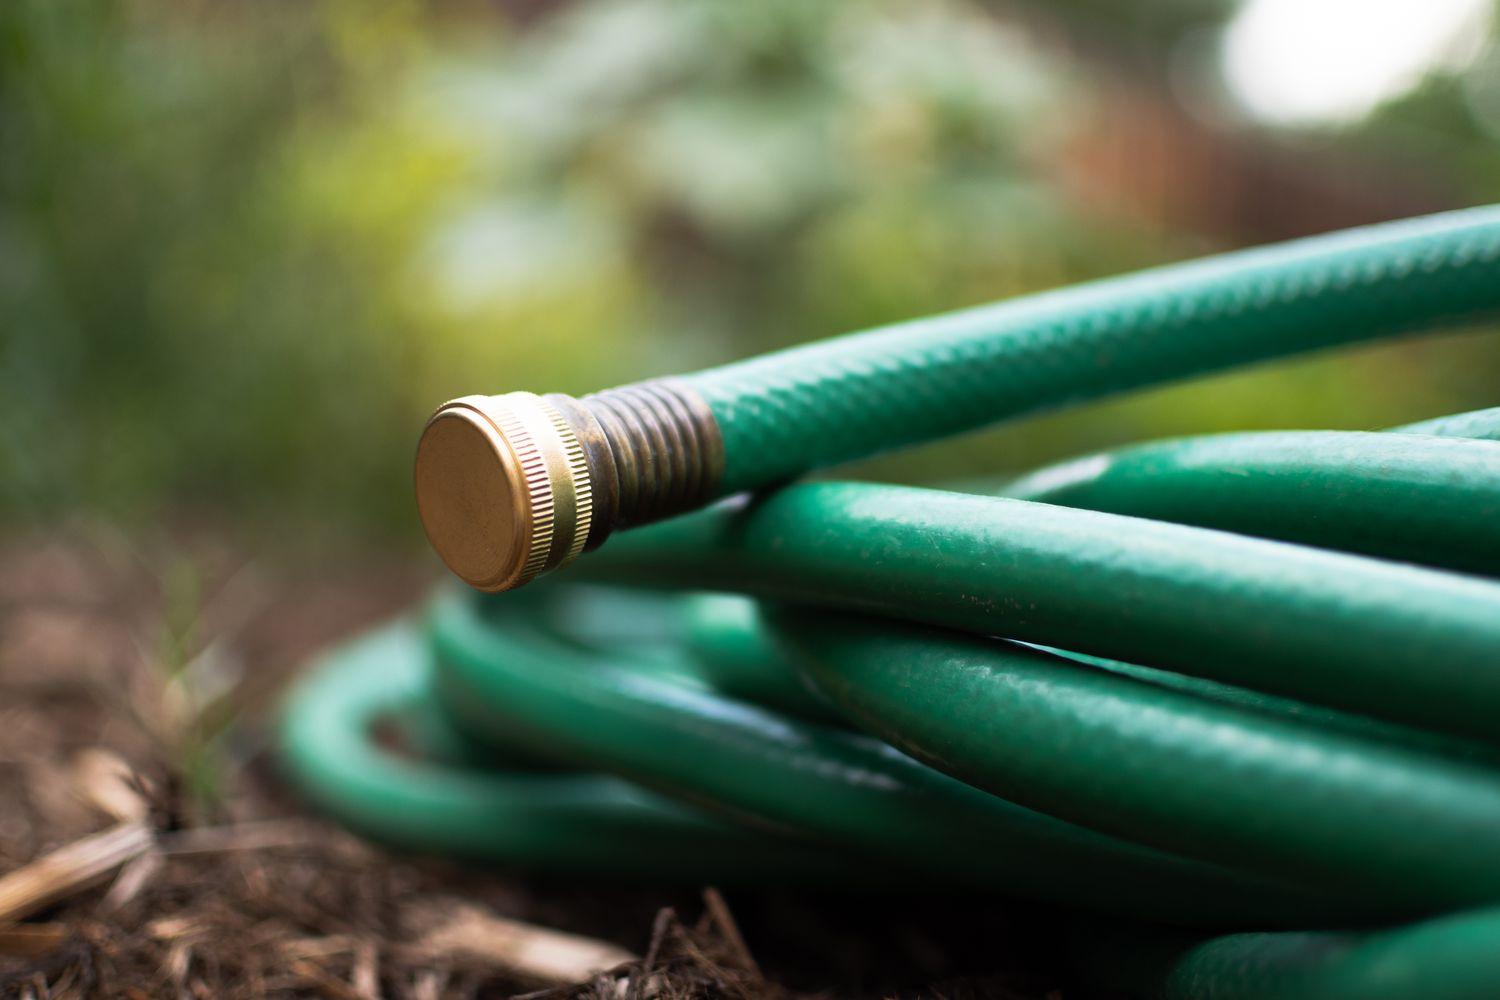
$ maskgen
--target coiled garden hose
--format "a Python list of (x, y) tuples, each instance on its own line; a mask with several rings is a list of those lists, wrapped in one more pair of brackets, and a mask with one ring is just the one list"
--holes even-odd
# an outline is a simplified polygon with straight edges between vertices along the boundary
[(1007, 483), (953, 490), (791, 480), (805, 472), (1035, 411), (1262, 359), (1500, 315), (1500, 208), (1484, 208), (1367, 228), (1204, 260), (831, 340), (716, 369), (583, 396), (464, 397), (438, 410), (418, 447), (418, 501), (431, 542), (460, 577), (481, 590), (511, 590), (640, 523), (556, 579), (502, 595), (445, 590), (421, 616), (389, 625), (331, 654), (293, 693), (283, 728), (290, 772), (313, 801), (369, 835), (409, 848), (532, 866), (731, 882), (773, 879), (871, 888), (945, 883), (1076, 907), (1078, 979), (1135, 996), (1235, 998), (1471, 998), (1500, 996), (1500, 549), (1500, 408), (1385, 431), (1232, 434), (1153, 443), (1064, 463)]

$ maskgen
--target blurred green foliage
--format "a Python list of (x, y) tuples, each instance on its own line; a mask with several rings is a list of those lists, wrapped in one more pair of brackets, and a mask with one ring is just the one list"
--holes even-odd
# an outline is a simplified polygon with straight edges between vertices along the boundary
[[(994, 10), (964, 0), (898, 0), (838, 5), (789, 0), (614, 0), (528, 5), (545, 16), (505, 15), (504, 5), (323, 2), (269, 5), (183, 0), (9, 0), (0, 7), (0, 516), (14, 525), (81, 511), (138, 526), (207, 511), (294, 538), (416, 536), (409, 486), (410, 449), (425, 413), (451, 395), (516, 388), (581, 392), (634, 378), (690, 369), (790, 343), (1202, 252), (1214, 238), (1102, 217), (1078, 205), (1056, 178), (1056, 157), (1100, 100), (1098, 80)], [(1006, 428), (858, 471), (916, 479), (999, 471), (1143, 435), (1246, 426), (1367, 426), (1496, 402), (1480, 359), (1495, 360), (1494, 344), (1470, 338), (1295, 365)], [(1486, 163), (1482, 134), (1453, 140)], [(1110, 5), (1087, 3), (1087, 17), (1105, 18)]]

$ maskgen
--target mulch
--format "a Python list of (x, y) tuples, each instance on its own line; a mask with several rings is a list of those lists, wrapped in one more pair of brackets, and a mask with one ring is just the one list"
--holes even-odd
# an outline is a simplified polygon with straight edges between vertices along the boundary
[[(1054, 982), (1049, 913), (958, 896), (856, 896), (771, 889), (721, 894), (709, 887), (586, 882), (392, 855), (308, 814), (277, 778), (267, 735), (280, 691), (313, 652), (411, 604), (432, 580), (427, 563), (362, 556), (317, 566), (265, 565), (245, 558), (209, 535), (142, 546), (96, 528), (0, 543), (0, 997), (413, 999), (528, 996), (532, 1000), (664, 1000), (879, 996), (1075, 1000)], [(79, 883), (45, 870), (56, 892), (5, 922), (4, 878), (57, 850), (99, 834), (130, 857)]]

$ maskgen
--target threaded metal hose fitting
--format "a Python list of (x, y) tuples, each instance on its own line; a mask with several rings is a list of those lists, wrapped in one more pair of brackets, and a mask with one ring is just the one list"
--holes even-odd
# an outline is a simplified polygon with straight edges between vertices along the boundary
[(487, 591), (510, 590), (571, 561), (583, 550), (598, 547), (613, 530), (648, 523), (699, 507), (717, 494), (724, 467), (722, 439), (712, 412), (695, 391), (674, 380), (652, 380), (581, 397), (514, 392), (495, 396), (465, 396), (442, 405), (428, 421), (418, 445), (415, 470), (417, 504), (430, 543), (450, 569), (472, 587)]

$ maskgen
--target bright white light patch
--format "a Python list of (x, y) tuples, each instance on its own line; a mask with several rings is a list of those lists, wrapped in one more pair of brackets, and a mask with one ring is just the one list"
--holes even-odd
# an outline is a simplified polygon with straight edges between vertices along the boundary
[(1246, 0), (1226, 30), (1223, 42), (1223, 72), (1233, 94), (1255, 117), (1286, 124), (1332, 123), (1357, 119), (1387, 99), (1407, 91), (1434, 68), (1462, 65), (1474, 58), (1483, 44), (1490, 12), (1489, 0)]

